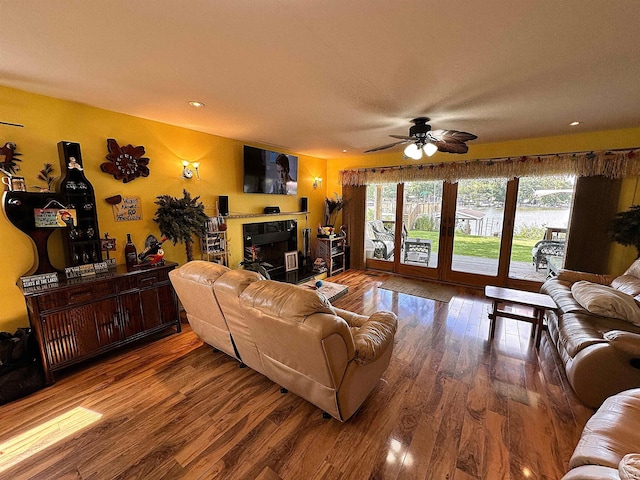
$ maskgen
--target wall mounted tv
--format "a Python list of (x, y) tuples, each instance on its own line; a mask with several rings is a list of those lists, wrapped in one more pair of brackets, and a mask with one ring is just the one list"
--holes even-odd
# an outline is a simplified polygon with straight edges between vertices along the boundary
[(246, 193), (256, 193), (290, 195), (297, 195), (298, 158), (295, 156), (244, 145), (244, 184), (243, 191)]

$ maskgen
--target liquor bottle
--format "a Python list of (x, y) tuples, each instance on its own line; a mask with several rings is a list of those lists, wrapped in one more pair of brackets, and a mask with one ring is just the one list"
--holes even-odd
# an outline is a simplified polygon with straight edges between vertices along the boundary
[(162, 245), (167, 239), (167, 237), (162, 237), (161, 241), (154, 241), (138, 255), (138, 260), (142, 261), (148, 256), (152, 255), (157, 254), (160, 249)]
[(127, 241), (124, 248), (125, 259), (126, 263), (127, 271), (131, 271), (137, 263), (137, 253), (136, 248), (133, 242), (132, 242), (130, 234), (128, 232), (127, 237)]

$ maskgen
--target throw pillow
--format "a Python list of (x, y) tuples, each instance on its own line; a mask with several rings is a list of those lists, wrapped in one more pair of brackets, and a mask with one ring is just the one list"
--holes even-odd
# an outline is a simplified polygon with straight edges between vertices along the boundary
[(632, 297), (611, 287), (580, 280), (572, 285), (571, 290), (573, 297), (583, 308), (596, 315), (624, 320), (640, 326), (640, 308)]

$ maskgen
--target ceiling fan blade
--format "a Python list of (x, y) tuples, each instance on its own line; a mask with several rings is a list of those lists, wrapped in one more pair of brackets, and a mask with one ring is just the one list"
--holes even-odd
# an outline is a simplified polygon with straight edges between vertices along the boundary
[(463, 154), (468, 152), (468, 146), (464, 143), (456, 141), (451, 142), (437, 141), (432, 141), (437, 146), (439, 151), (448, 153), (452, 153)]
[(409, 139), (396, 142), (378, 147), (366, 151), (363, 153), (370, 153), (379, 151), (383, 150), (399, 145), (412, 142), (414, 140), (410, 138)]
[(413, 137), (402, 135), (389, 135), (390, 137), (405, 140), (412, 140), (413, 138)]
[(468, 141), (477, 139), (477, 136), (471, 133), (453, 130), (431, 130), (427, 135), (432, 141), (457, 142), (463, 143)]

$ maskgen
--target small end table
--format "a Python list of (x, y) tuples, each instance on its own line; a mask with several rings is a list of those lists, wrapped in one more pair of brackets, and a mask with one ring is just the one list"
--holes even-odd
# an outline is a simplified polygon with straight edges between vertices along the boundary
[[(492, 310), (488, 316), (490, 320), (490, 339), (494, 339), (496, 319), (499, 316), (528, 322), (532, 324), (532, 330), (531, 335), (535, 337), (535, 348), (539, 348), (543, 326), (544, 311), (548, 309), (555, 310), (557, 306), (551, 297), (545, 294), (524, 291), (488, 285), (485, 288), (485, 296), (493, 301)], [(527, 306), (533, 308), (533, 315), (527, 315), (514, 313), (499, 309), (499, 304), (510, 304)]]

